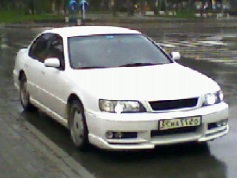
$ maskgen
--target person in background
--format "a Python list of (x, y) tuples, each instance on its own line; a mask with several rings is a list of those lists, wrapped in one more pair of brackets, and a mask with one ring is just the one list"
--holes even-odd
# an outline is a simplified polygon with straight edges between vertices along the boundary
[(77, 18), (77, 9), (78, 11), (77, 5), (77, 1), (75, 0), (69, 0), (68, 6), (69, 10), (69, 21), (71, 22), (75, 22)]
[(89, 3), (85, 0), (80, 0), (79, 4), (79, 8), (81, 12), (82, 18), (83, 19), (85, 19), (85, 13), (88, 9)]

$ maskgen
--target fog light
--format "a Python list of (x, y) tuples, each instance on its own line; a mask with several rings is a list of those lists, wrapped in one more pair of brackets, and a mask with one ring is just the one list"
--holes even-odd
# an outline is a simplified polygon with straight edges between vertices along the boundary
[(222, 121), (222, 125), (225, 126), (228, 124), (228, 120), (227, 119)]
[(217, 127), (221, 127), (222, 125), (222, 121), (216, 123)]
[(108, 131), (108, 132), (105, 133), (105, 137), (108, 139), (112, 139), (114, 136), (113, 132)]
[(118, 139), (122, 138), (123, 134), (120, 132), (115, 132), (114, 135), (115, 138), (120, 138)]
[(226, 126), (228, 123), (228, 119), (224, 119), (226, 120), (222, 120), (216, 123), (217, 127)]

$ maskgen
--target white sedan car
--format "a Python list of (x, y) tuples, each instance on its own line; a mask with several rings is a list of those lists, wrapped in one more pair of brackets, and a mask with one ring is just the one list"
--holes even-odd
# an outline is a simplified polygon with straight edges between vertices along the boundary
[(37, 108), (46, 113), (69, 129), (74, 144), (83, 151), (89, 143), (102, 149), (117, 150), (152, 149), (159, 145), (171, 144), (187, 142), (205, 142), (226, 135), (229, 129), (228, 122), (228, 106), (223, 100), (223, 93), (220, 87), (215, 81), (200, 73), (177, 63), (173, 60), (180, 58), (179, 52), (168, 54), (152, 40), (138, 31), (120, 27), (98, 26), (78, 26), (72, 27), (56, 28), (44, 31), (35, 38), (28, 48), (20, 50), (17, 55), (13, 73), (15, 86), (19, 89), (21, 103), (25, 111)]

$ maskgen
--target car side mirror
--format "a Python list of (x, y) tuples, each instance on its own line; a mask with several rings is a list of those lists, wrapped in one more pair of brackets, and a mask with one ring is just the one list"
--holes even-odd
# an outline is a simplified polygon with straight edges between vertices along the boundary
[(171, 54), (170, 54), (172, 59), (174, 60), (178, 60), (181, 59), (181, 56), (179, 52), (171, 52)]
[(48, 58), (44, 61), (44, 65), (47, 67), (59, 68), (60, 66), (60, 60), (57, 58)]

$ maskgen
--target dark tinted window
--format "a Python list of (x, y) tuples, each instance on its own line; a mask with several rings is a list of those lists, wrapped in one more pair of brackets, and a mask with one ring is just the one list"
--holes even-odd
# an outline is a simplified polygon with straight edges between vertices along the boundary
[(50, 40), (50, 43), (46, 53), (46, 58), (54, 57), (59, 59), (61, 64), (61, 68), (64, 69), (65, 67), (63, 47), (63, 41), (62, 37), (58, 35), (54, 35)]
[(158, 48), (155, 44), (146, 37), (142, 35), (133, 35), (105, 35), (95, 36), (77, 37), (73, 37), (69, 38), (69, 54), (71, 66), (72, 68), (95, 67), (117, 67), (125, 65), (134, 63), (141, 64), (164, 64), (172, 62), (166, 55), (163, 51)]
[(29, 56), (42, 62), (46, 59), (47, 55), (47, 50), (49, 46), (49, 39), (54, 35), (50, 33), (46, 33), (48, 34), (43, 34), (41, 35), (35, 40), (30, 48), (29, 52)]

